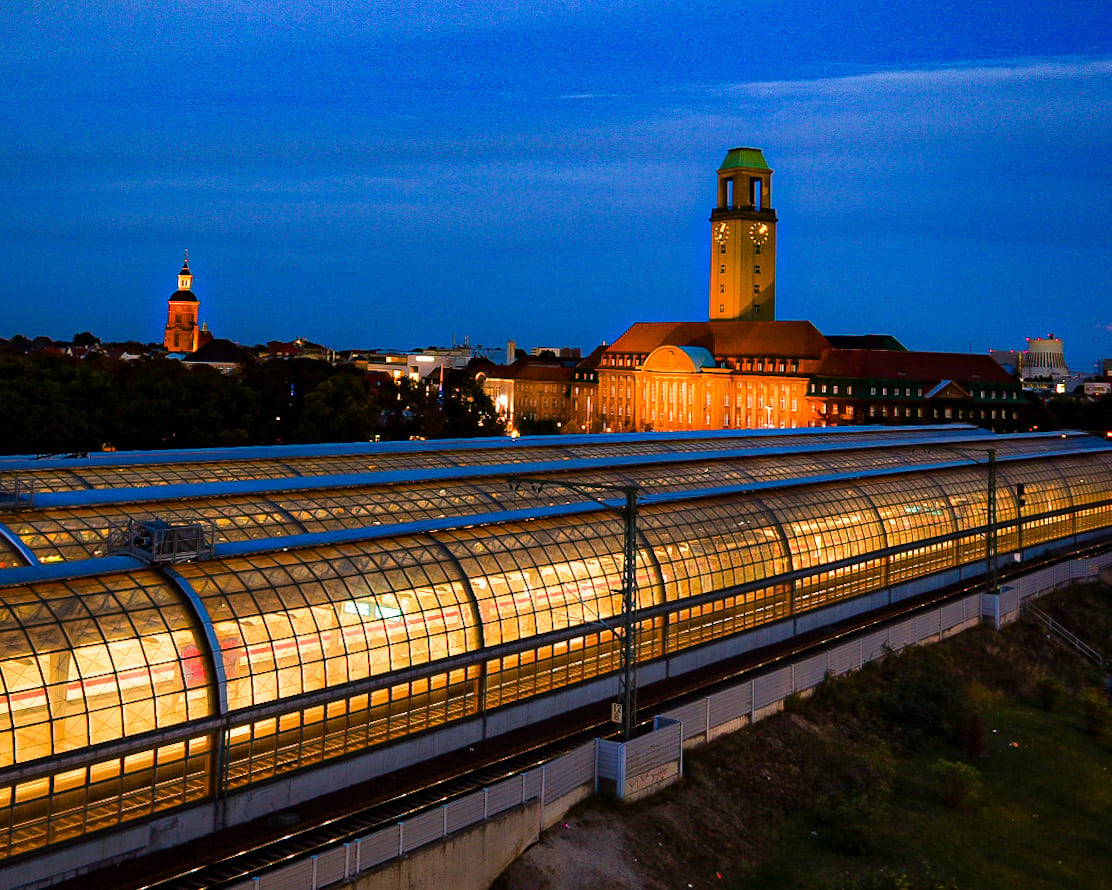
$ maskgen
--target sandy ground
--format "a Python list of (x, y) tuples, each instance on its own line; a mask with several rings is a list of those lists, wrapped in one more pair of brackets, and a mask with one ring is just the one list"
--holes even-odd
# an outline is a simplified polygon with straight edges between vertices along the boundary
[(625, 835), (626, 820), (612, 818), (611, 814), (590, 810), (580, 810), (550, 830), (506, 871), (495, 886), (498, 890), (593, 890), (597, 888), (612, 888), (616, 890), (656, 890), (660, 885), (646, 879), (630, 849), (629, 839)]

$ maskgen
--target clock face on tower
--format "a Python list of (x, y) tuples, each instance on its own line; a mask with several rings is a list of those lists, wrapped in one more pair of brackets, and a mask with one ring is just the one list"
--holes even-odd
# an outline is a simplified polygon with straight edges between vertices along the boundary
[(767, 224), (763, 223), (753, 223), (749, 230), (749, 235), (754, 244), (763, 244), (768, 240), (769, 228)]
[(719, 244), (725, 244), (728, 238), (729, 232), (728, 224), (725, 221), (721, 221), (716, 224), (714, 232), (714, 239)]

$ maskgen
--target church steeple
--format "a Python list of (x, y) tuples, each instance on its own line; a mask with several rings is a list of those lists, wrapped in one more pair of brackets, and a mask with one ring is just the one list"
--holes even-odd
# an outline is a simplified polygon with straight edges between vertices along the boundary
[(178, 288), (169, 298), (168, 313), (163, 345), (170, 353), (192, 353), (198, 348), (198, 323), (199, 301), (192, 291), (193, 276), (188, 266), (188, 251), (186, 250), (182, 268), (178, 275)]
[(178, 276), (178, 291), (190, 291), (192, 288), (192, 281), (193, 277), (189, 269), (188, 260), (188, 249), (186, 249), (184, 256), (183, 266)]

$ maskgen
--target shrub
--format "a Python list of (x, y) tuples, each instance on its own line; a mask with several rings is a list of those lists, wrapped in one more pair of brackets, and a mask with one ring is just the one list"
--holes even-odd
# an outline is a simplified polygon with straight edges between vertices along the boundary
[(829, 803), (824, 809), (822, 818), (829, 826), (829, 834), (836, 846), (844, 852), (853, 855), (865, 855), (883, 846), (890, 819), (889, 791), (887, 787), (880, 787), (838, 799)]
[(1095, 688), (1089, 687), (1082, 691), (1080, 698), (1080, 703), (1085, 724), (1086, 731), (1092, 735), (1098, 736), (1103, 734), (1107, 729), (1112, 715), (1105, 695)]
[(882, 668), (884, 682), (878, 691), (874, 705), (876, 715), (893, 735), (909, 748), (919, 748), (936, 738), (959, 739), (967, 708), (959, 679), (940, 654), (928, 648), (916, 648), (903, 653), (901, 657), (885, 662)]
[(974, 711), (968, 717), (963, 735), (963, 743), (968, 760), (972, 763), (977, 763), (983, 755), (985, 731), (983, 721), (979, 713)]
[(1057, 708), (1065, 696), (1065, 688), (1061, 682), (1054, 678), (1043, 676), (1037, 681), (1035, 687), (1036, 696), (1040, 706), (1049, 712)]
[(975, 806), (980, 800), (983, 790), (983, 779), (975, 767), (962, 762), (940, 759), (932, 765), (932, 771), (939, 781), (942, 800), (947, 807), (956, 810)]

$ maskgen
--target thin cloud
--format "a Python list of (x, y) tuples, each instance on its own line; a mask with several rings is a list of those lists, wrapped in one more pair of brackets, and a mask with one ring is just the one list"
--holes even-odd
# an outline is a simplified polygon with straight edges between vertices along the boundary
[(561, 101), (585, 101), (605, 99), (617, 99), (624, 98), (621, 94), (615, 93), (582, 93), (578, 94), (568, 94), (555, 97)]
[(888, 70), (841, 77), (801, 80), (760, 81), (726, 85), (710, 90), (718, 94), (747, 95), (755, 98), (845, 96), (863, 93), (874, 94), (879, 91), (920, 91), (1024, 81), (1041, 81), (1104, 77), (1112, 75), (1112, 59), (1067, 60), (1030, 60), (996, 64), (956, 64), (933, 68)]

